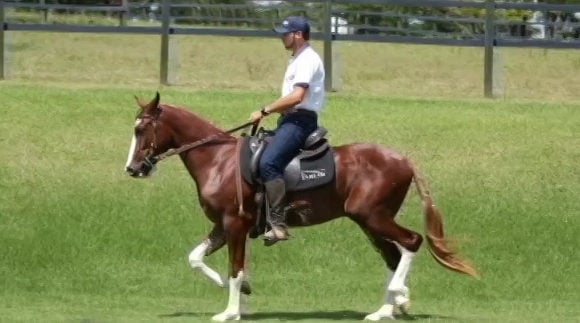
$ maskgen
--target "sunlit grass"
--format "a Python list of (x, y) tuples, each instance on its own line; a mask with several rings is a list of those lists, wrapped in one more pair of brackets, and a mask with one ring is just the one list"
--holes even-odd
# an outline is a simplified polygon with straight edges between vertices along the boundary
[[(0, 88), (4, 111), (0, 123), (0, 244), (4, 257), (0, 270), (0, 318), (10, 321), (204, 321), (225, 307), (226, 293), (189, 268), (186, 255), (211, 229), (198, 204), (195, 185), (177, 158), (165, 161), (154, 178), (138, 182), (123, 173), (136, 106), (132, 94), (151, 99), (156, 87), (85, 89), (81, 87), (5, 85)], [(371, 142), (388, 145), (413, 158), (426, 174), (438, 205), (444, 214), (448, 234), (457, 239), (462, 256), (469, 258), (483, 275), (480, 282), (443, 270), (422, 249), (413, 267), (410, 284), (413, 302), (412, 313), (422, 320), (491, 322), (574, 321), (580, 314), (574, 300), (578, 299), (578, 210), (580, 139), (579, 105), (457, 100), (394, 99), (333, 94), (323, 120), (332, 143)], [(266, 321), (290, 320), (321, 321), (337, 319), (356, 322), (382, 304), (386, 273), (384, 264), (357, 227), (344, 219), (321, 226), (294, 231), (294, 240), (274, 248), (264, 248), (258, 240), (254, 243), (252, 280), (254, 287), (253, 308)], [(239, 91), (178, 91), (166, 89), (161, 91), (162, 101), (186, 106), (226, 129), (243, 123), (256, 106), (275, 97), (274, 93), (243, 93)], [(412, 193), (401, 222), (422, 233), (423, 220), (417, 195)], [(207, 261), (226, 274), (226, 252), (220, 251)]]

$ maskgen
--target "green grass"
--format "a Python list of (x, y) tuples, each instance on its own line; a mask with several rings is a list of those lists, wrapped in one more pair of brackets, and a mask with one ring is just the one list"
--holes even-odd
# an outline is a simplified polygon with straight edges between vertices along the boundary
[[(136, 107), (132, 94), (150, 98), (154, 89), (148, 82), (112, 89), (117, 76), (111, 72), (111, 81), (99, 87), (89, 83), (105, 77), (101, 71), (84, 85), (24, 85), (25, 81), (12, 81), (1, 85), (2, 113), (0, 120), (0, 244), (0, 321), (77, 322), (205, 321), (225, 307), (227, 294), (197, 273), (192, 273), (186, 260), (189, 252), (211, 228), (198, 206), (194, 183), (178, 159), (167, 159), (153, 178), (140, 181), (128, 177), (123, 172)], [(385, 144), (414, 158), (430, 181), (437, 203), (445, 215), (448, 234), (458, 240), (461, 254), (470, 259), (482, 274), (481, 282), (442, 270), (423, 249), (414, 264), (411, 276), (412, 312), (419, 321), (482, 322), (574, 322), (580, 317), (578, 271), (580, 166), (580, 116), (577, 104), (506, 101), (407, 99), (333, 93), (323, 119), (333, 145), (361, 141)], [(296, 230), (292, 241), (267, 249), (257, 240), (254, 245), (252, 273), (254, 318), (261, 321), (297, 320), (301, 321), (358, 320), (379, 307), (383, 298), (385, 266), (357, 227), (344, 219), (321, 226)], [(162, 90), (162, 101), (187, 106), (226, 129), (245, 122), (250, 112), (277, 96), (274, 92), (253, 91)], [(423, 223), (417, 196), (412, 193), (401, 222), (421, 232)], [(222, 250), (208, 259), (208, 263), (226, 273), (226, 253)], [(152, 71), (148, 76), (153, 83), (155, 65), (144, 63), (136, 67)], [(37, 81), (57, 82), (41, 72)]]

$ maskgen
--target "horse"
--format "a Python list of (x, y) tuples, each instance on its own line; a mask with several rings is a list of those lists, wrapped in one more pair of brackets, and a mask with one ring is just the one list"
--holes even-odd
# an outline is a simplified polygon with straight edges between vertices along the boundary
[[(191, 251), (188, 258), (192, 268), (199, 270), (220, 286), (229, 288), (229, 297), (226, 309), (211, 318), (215, 321), (239, 320), (242, 314), (241, 295), (250, 291), (246, 273), (246, 246), (249, 234), (256, 225), (256, 219), (259, 208), (255, 198), (256, 186), (243, 179), (240, 170), (240, 137), (233, 136), (231, 131), (224, 131), (185, 107), (161, 103), (159, 91), (150, 102), (145, 102), (135, 96), (139, 109), (124, 171), (134, 178), (146, 178), (156, 171), (160, 160), (171, 155), (178, 155), (196, 184), (199, 202), (206, 216), (214, 225), (207, 237)], [(335, 174), (332, 181), (316, 188), (288, 192), (288, 200), (307, 204), (310, 212), (305, 215), (299, 212), (289, 214), (287, 220), (290, 227), (300, 227), (318, 225), (342, 217), (350, 218), (362, 229), (385, 262), (391, 276), (387, 282), (385, 302), (377, 311), (366, 316), (365, 320), (393, 319), (394, 310), (406, 310), (410, 300), (406, 281), (413, 259), (423, 242), (423, 235), (397, 224), (395, 217), (414, 183), (421, 200), (426, 224), (425, 236), (430, 253), (436, 262), (449, 270), (478, 278), (477, 271), (452, 248), (444, 232), (443, 216), (436, 207), (426, 180), (410, 159), (387, 147), (369, 143), (352, 143), (331, 147), (332, 161), (335, 166)], [(227, 244), (229, 256), (229, 275), (227, 281), (204, 263), (204, 259)]]

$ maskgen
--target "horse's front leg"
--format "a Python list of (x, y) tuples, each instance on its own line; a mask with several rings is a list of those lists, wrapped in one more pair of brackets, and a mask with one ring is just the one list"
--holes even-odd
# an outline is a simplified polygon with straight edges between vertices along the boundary
[(241, 316), (241, 292), (245, 274), (244, 272), (246, 245), (247, 235), (252, 223), (249, 219), (238, 216), (226, 216), (224, 220), (224, 226), (226, 237), (226, 241), (228, 245), (230, 270), (229, 285), (229, 295), (228, 304), (224, 312), (213, 316), (212, 320), (221, 322), (231, 320), (239, 320)]
[[(195, 247), (189, 255), (189, 262), (192, 268), (198, 270), (222, 288), (229, 287), (227, 283), (227, 278), (220, 274), (204, 263), (204, 257), (209, 256), (224, 246), (226, 242), (225, 233), (221, 224), (219, 224), (214, 226), (208, 237)], [(244, 295), (251, 295), (251, 288), (248, 281), (244, 280), (241, 290)]]
[(226, 280), (217, 272), (205, 264), (203, 260), (205, 256), (209, 256), (214, 252), (222, 248), (226, 243), (224, 231), (221, 224), (216, 224), (206, 239), (196, 246), (189, 255), (189, 262), (192, 268), (199, 270), (206, 276), (216, 283), (219, 287), (226, 287)]

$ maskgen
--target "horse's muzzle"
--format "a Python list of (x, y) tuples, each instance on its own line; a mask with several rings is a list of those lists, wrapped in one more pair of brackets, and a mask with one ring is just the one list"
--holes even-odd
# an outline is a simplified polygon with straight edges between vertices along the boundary
[(154, 160), (146, 159), (145, 161), (136, 167), (133, 165), (127, 166), (125, 170), (131, 177), (138, 178), (144, 178), (149, 177), (156, 167), (156, 162), (158, 161)]
[(127, 166), (125, 170), (131, 177), (138, 177), (142, 176), (142, 173), (129, 166)]

